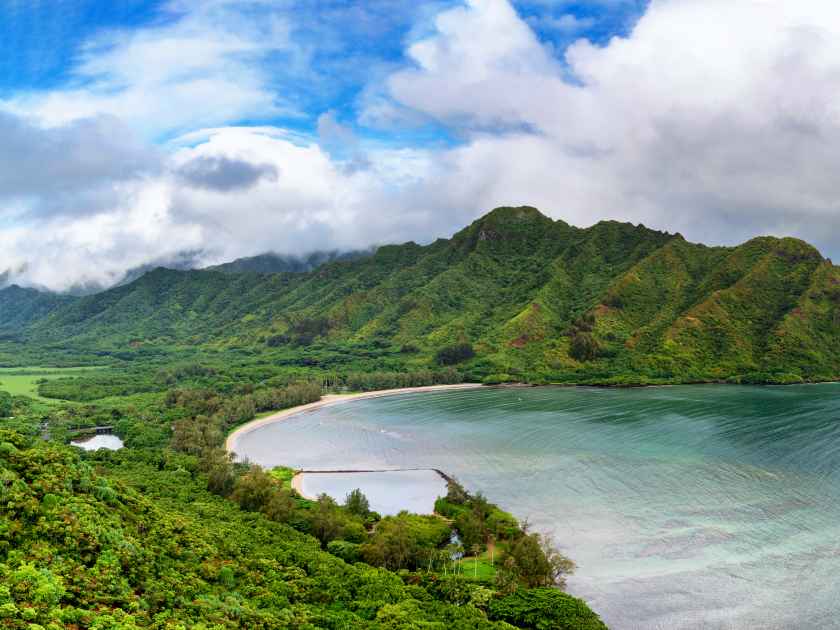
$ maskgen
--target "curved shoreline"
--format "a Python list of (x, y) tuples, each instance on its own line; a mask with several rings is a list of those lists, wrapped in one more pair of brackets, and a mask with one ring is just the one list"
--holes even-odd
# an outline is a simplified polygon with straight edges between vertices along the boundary
[(306, 494), (303, 489), (303, 473), (297, 472), (292, 478), (290, 484), (292, 488), (298, 495), (304, 499), (311, 501), (317, 501), (317, 497), (314, 497)]
[(285, 409), (266, 417), (253, 420), (239, 427), (229, 434), (225, 441), (225, 450), (234, 455), (236, 443), (240, 437), (258, 428), (279, 422), (298, 414), (312, 411), (325, 407), (353, 401), (411, 393), (476, 389), (488, 387), (482, 384), (470, 383), (446, 385), (437, 385), (409, 388), (401, 388), (349, 394), (330, 394), (323, 396), (319, 401)]

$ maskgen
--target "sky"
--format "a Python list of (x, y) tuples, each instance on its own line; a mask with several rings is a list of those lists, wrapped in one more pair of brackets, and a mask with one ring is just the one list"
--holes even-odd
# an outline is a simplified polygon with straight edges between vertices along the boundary
[(583, 227), (608, 218), (682, 234), (691, 241), (730, 245), (764, 234), (804, 238), (835, 259), (840, 251), (840, 3), (825, 0), (319, 0), (0, 0), (0, 280), (59, 291), (113, 285), (131, 268), (179, 261), (201, 266), (270, 251), (295, 254), (446, 237), (498, 205), (534, 205), (552, 217)]

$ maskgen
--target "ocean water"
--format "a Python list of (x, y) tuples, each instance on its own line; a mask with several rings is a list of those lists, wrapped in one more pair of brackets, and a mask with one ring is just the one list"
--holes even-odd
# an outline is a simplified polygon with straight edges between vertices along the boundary
[(411, 394), (358, 401), (305, 413), (241, 436), (234, 448), (240, 455), (263, 465), (281, 464), (307, 469), (439, 468), (552, 536), (563, 551), (578, 563), (578, 571), (569, 581), (569, 591), (586, 599), (613, 629), (840, 629), (840, 384), (783, 387), (688, 386), (621, 390), (585, 388), (490, 389)]

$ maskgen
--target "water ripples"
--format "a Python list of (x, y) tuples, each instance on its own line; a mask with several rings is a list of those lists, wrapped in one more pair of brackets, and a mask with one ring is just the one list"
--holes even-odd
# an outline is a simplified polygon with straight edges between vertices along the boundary
[(569, 584), (572, 591), (587, 598), (614, 629), (831, 628), (840, 611), (833, 584), (840, 565), (840, 385), (781, 388), (703, 386), (616, 390), (577, 388), (497, 389), (403, 395), (329, 407), (248, 433), (240, 439), (239, 450), (255, 462), (303, 467), (434, 467), (447, 471), (540, 529), (550, 531), (581, 568)]

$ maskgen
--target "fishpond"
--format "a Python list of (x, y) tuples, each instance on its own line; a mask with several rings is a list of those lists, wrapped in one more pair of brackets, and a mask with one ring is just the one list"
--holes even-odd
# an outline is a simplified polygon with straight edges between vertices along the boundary
[(257, 428), (238, 437), (233, 448), (239, 455), (266, 466), (281, 464), (306, 469), (439, 468), (555, 538), (561, 547), (580, 567), (569, 581), (569, 591), (586, 599), (613, 629), (741, 629), (837, 628), (840, 617), (837, 576), (840, 572), (840, 384), (787, 387), (689, 386), (636, 389), (557, 388), (510, 388), (407, 394), (330, 406)]
[(97, 434), (89, 437), (85, 437), (77, 440), (71, 441), (71, 445), (81, 448), (88, 451), (95, 451), (99, 449), (116, 450), (123, 448), (123, 443), (122, 439), (115, 435), (111, 434)]
[(342, 502), (350, 492), (357, 488), (362, 490), (369, 502), (371, 509), (383, 515), (393, 515), (405, 510), (419, 514), (430, 514), (434, 512), (434, 505), (436, 498), (447, 493), (445, 480), (434, 470), (396, 470), (394, 471), (360, 472), (309, 473), (301, 474), (303, 494), (308, 497), (316, 497), (323, 493)]

